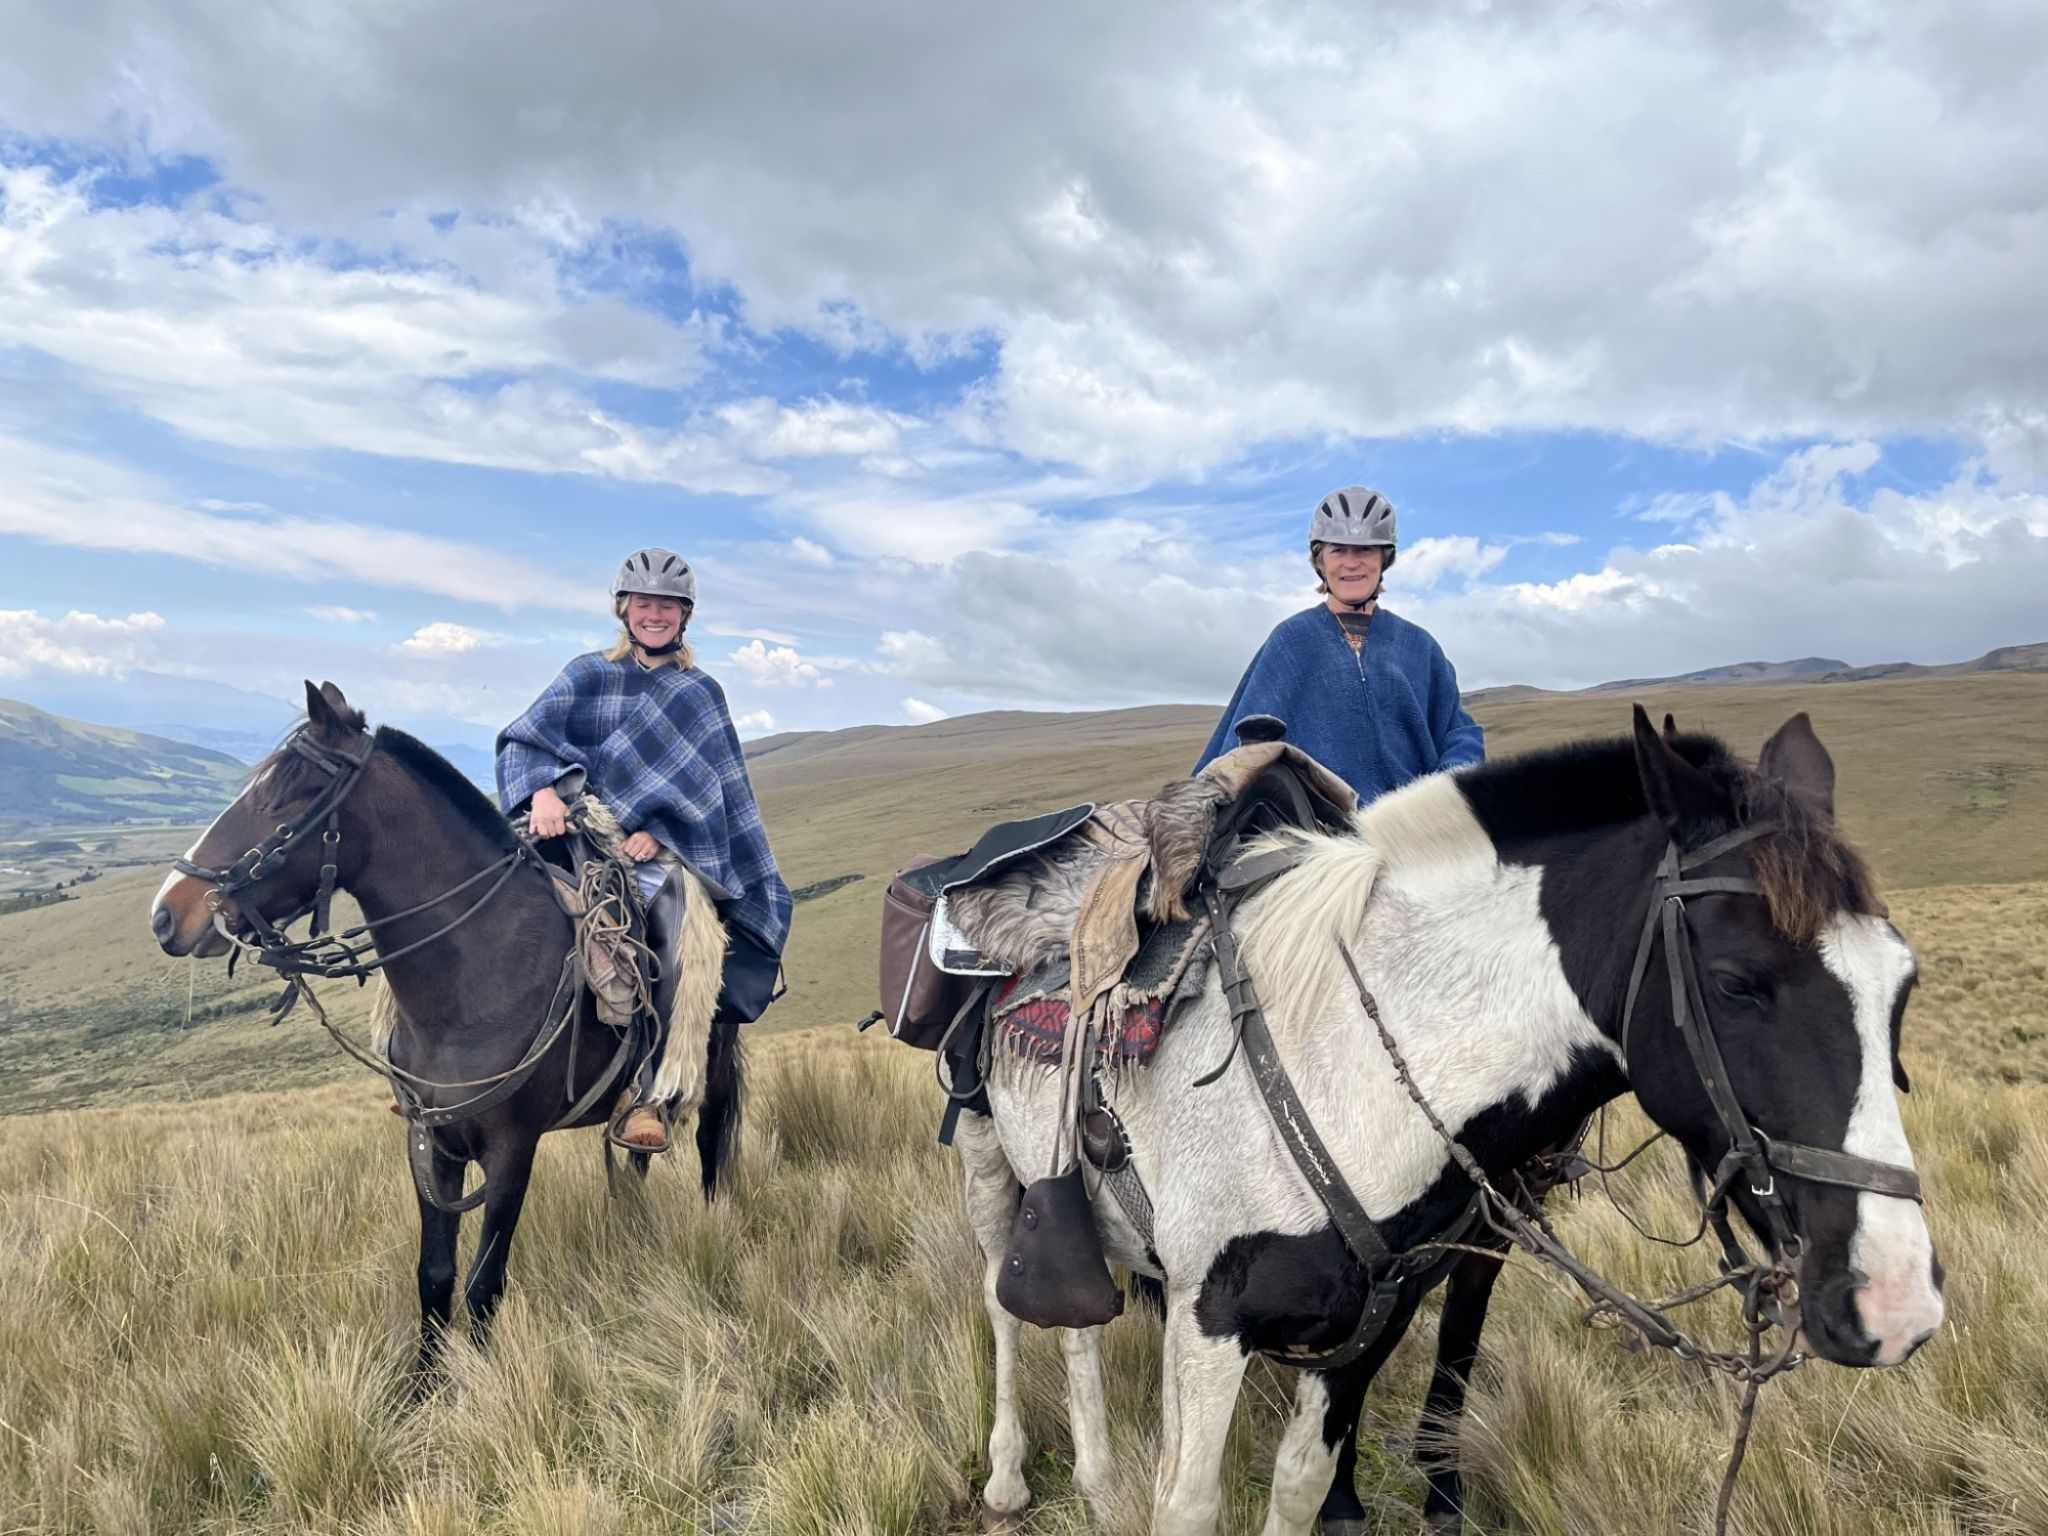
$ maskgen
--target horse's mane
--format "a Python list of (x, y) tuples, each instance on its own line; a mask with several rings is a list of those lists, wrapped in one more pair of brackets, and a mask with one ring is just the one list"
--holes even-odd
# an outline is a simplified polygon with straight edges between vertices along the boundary
[[(374, 737), (379, 750), (390, 754), (439, 795), (468, 824), (492, 841), (501, 851), (509, 849), (516, 839), (498, 806), (441, 754), (407, 733), (387, 725), (378, 727)], [(292, 746), (300, 731), (295, 731), (250, 771), (248, 783), (269, 779), (280, 796), (315, 787), (315, 778), (324, 780), (318, 769)], [(366, 717), (359, 711), (351, 711), (347, 723), (358, 732), (366, 728)]]
[(516, 840), (500, 807), (440, 753), (408, 734), (388, 725), (379, 727), (375, 736), (380, 749), (390, 753), (448, 801), (467, 823), (491, 839), (502, 850), (511, 848)]
[[(1753, 870), (1776, 927), (1796, 944), (1811, 944), (1836, 912), (1881, 913), (1884, 909), (1867, 861), (1842, 837), (1832, 815), (1790, 791), (1732, 752), (1718, 737), (1689, 732), (1669, 739), (1672, 750), (1712, 782), (1728, 814), (1707, 836), (1765, 823), (1775, 828), (1750, 846)], [(1506, 758), (1464, 772), (1455, 781), (1495, 841), (1586, 831), (1628, 823), (1649, 814), (1631, 738), (1574, 742)]]
[[(1308, 844), (1307, 859), (1248, 906), (1240, 941), (1269, 1008), (1306, 1021), (1318, 1017), (1344, 982), (1328, 936), (1359, 931), (1381, 874), (1391, 870), (1490, 870), (1517, 848), (1639, 821), (1650, 814), (1630, 738), (1570, 742), (1415, 781), (1361, 807), (1348, 834), (1282, 832), (1251, 846), (1250, 853), (1296, 840)], [(1748, 845), (1754, 874), (1775, 926), (1794, 943), (1811, 944), (1839, 911), (1883, 912), (1867, 863), (1840, 836), (1830, 815), (1789, 792), (1709, 735), (1689, 734), (1670, 739), (1671, 748), (1713, 783), (1727, 812), (1724, 822), (1701, 829), (1700, 842), (1742, 826), (1768, 822), (1777, 828)]]

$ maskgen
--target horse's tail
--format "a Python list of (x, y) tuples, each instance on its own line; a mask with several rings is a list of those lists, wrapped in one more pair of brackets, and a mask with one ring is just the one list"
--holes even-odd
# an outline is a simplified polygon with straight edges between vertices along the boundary
[(708, 1055), (705, 1093), (698, 1110), (696, 1137), (700, 1159), (703, 1194), (707, 1200), (714, 1198), (738, 1149), (746, 1095), (745, 1050), (739, 1021), (714, 1021)]

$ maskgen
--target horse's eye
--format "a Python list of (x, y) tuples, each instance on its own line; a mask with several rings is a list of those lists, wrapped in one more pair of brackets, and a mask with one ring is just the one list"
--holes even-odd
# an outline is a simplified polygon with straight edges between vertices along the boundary
[(1712, 973), (1716, 990), (1725, 998), (1733, 1002), (1760, 1007), (1767, 999), (1763, 988), (1741, 973), (1729, 970), (1716, 969)]

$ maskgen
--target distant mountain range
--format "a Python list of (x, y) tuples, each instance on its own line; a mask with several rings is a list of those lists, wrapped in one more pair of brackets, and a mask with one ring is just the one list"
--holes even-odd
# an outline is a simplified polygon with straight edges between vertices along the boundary
[[(1671, 677), (1618, 679), (1573, 692), (1584, 693), (1639, 691), (1677, 687), (1753, 684), (1827, 684), (1903, 678), (1976, 675), (1995, 672), (2048, 671), (2048, 642), (1999, 647), (1974, 660), (1934, 665), (1897, 662), (1854, 667), (1840, 660), (1812, 657), (1780, 662), (1746, 662), (1708, 668)], [(1510, 685), (1468, 692), (1466, 702), (1532, 696), (1548, 691), (1525, 685)]]
[(246, 766), (225, 753), (158, 735), (67, 719), (15, 701), (0, 699), (0, 830), (68, 823), (103, 824), (132, 820), (210, 820), (233, 797)]

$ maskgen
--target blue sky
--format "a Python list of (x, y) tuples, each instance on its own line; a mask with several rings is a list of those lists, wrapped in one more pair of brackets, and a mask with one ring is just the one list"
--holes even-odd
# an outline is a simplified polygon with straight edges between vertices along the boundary
[(87, 683), (204, 679), (290, 700), (304, 676), (333, 677), (377, 718), (481, 742), (573, 653), (608, 637), (604, 583), (624, 552), (648, 542), (683, 550), (702, 573), (694, 639), (749, 734), (976, 711), (1221, 699), (1271, 623), (1313, 597), (1302, 548), (1309, 508), (1335, 485), (1373, 484), (1400, 508), (1403, 549), (1388, 602), (1436, 632), (1466, 683), (1570, 686), (1759, 657), (1950, 660), (2048, 635), (2047, 160), (2039, 22), (1965, 7), (1525, 8), (1513, 17), (1415, 8), (1048, 6), (1027, 16), (909, 5), (812, 9), (774, 29), (738, 5), (576, 18), (514, 0), (485, 35), (429, 8), (384, 20), (287, 3), (260, 29), (221, 12), (121, 5), (24, 17), (0, 66), (0, 693), (61, 705)]

